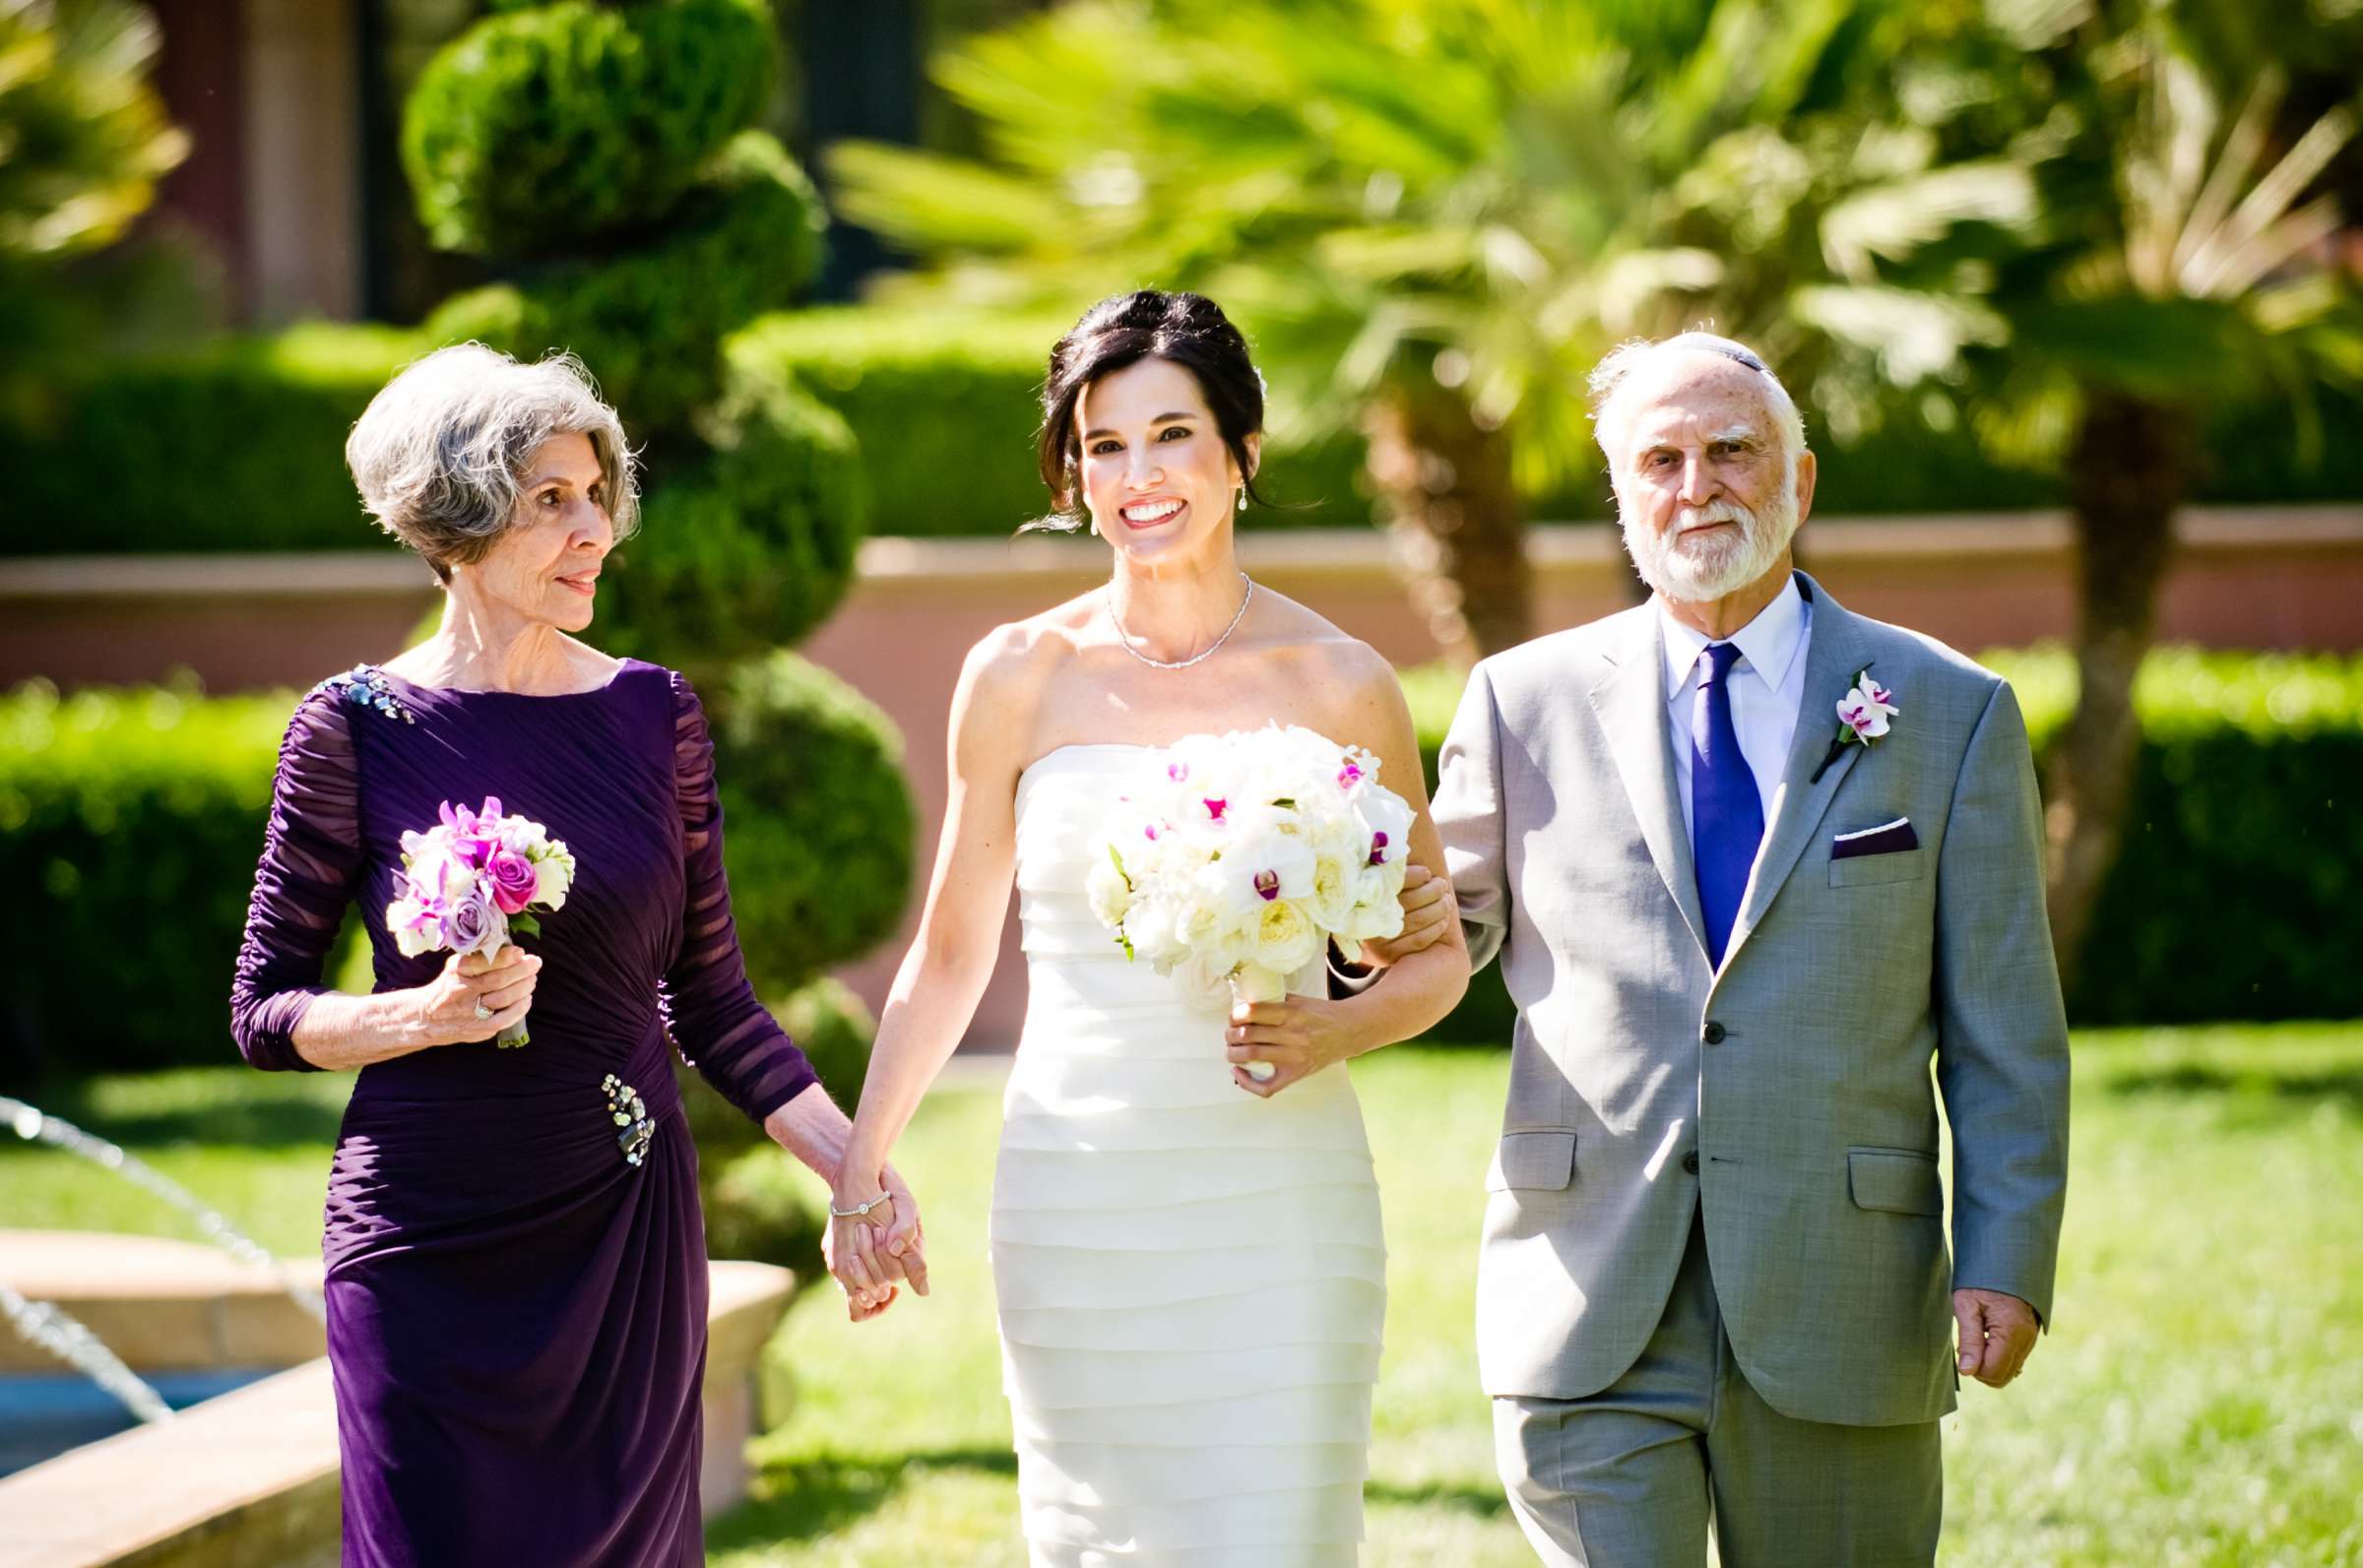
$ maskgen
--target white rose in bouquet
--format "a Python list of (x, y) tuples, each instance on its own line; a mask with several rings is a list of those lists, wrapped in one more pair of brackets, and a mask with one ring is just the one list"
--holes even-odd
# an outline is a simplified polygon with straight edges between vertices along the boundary
[(1377, 784), (1378, 759), (1304, 728), (1271, 725), (1259, 730), (1185, 737), (1160, 752), (1111, 810), (1085, 890), (1093, 910), (1131, 958), (1148, 961), (1194, 1002), (1212, 1009), (1228, 998), (1279, 1000), (1290, 976), (1315, 961), (1331, 938), (1350, 945), (1399, 932), (1403, 857), (1414, 814), (1406, 801)]

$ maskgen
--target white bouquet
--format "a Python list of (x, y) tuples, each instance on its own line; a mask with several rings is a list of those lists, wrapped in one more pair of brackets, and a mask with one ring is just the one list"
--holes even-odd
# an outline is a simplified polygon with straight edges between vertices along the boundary
[[(1282, 999), (1289, 976), (1321, 955), (1331, 938), (1352, 954), (1365, 940), (1394, 937), (1403, 927), (1399, 902), (1413, 810), (1402, 797), (1377, 784), (1378, 759), (1299, 726), (1272, 725), (1257, 730), (1187, 736), (1161, 751), (1110, 810), (1086, 887), (1091, 907), (1131, 960), (1145, 959), (1200, 1005)], [(1252, 1076), (1269, 1078), (1270, 1064), (1256, 1063)]]

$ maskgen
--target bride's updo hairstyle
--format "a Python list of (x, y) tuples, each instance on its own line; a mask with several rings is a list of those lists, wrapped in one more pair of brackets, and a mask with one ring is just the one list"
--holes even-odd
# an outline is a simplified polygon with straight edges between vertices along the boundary
[(1221, 436), (1243, 474), (1247, 495), (1259, 504), (1268, 504), (1254, 485), (1247, 438), (1263, 430), (1264, 389), (1242, 334), (1214, 302), (1196, 293), (1140, 290), (1109, 297), (1092, 306), (1053, 347), (1043, 397), (1045, 419), (1038, 438), (1038, 470), (1053, 498), (1053, 514), (1028, 528), (1078, 529), (1089, 521), (1078, 483), (1080, 448), (1075, 414), (1084, 390), (1097, 380), (1151, 356), (1166, 359), (1192, 373)]

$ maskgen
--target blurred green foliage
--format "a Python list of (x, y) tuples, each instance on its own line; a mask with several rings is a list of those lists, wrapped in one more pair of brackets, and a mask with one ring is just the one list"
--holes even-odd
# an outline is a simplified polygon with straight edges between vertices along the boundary
[[(343, 435), (383, 380), (435, 340), (379, 327), (306, 324), (274, 336), (222, 339), (196, 349), (109, 362), (49, 381), (53, 412), (40, 420), (0, 418), (0, 467), (12, 479), (0, 502), (0, 550), (10, 554), (357, 548), (381, 541), (355, 501), (342, 460)], [(917, 536), (1003, 536), (1048, 507), (1032, 459), (1042, 365), (1059, 324), (991, 314), (858, 307), (764, 314), (723, 342), (722, 359), (795, 408), (794, 382), (844, 417), (865, 501), (855, 500), (833, 435), (806, 419), (813, 495), (839, 495), (868, 519), (865, 533)], [(1818, 515), (2004, 510), (2064, 503), (2057, 477), (1995, 464), (1968, 430), (1894, 419), (1848, 446), (1816, 432), (1822, 458)], [(2363, 495), (2363, 398), (2326, 389), (2319, 397), (2317, 440), (2283, 408), (2255, 403), (2221, 410), (2196, 454), (2198, 501), (2229, 503), (2334, 500)], [(1280, 510), (1250, 510), (1248, 529), (1364, 525), (1360, 442), (1339, 436), (1308, 450), (1272, 443), (1266, 469)], [(502, 309), (528, 309), (507, 285), (457, 298), (437, 326), (533, 354), (563, 340), (500, 324)], [(1603, 519), (1611, 512), (1604, 473), (1530, 499), (1539, 518)], [(670, 548), (653, 526), (627, 549), (613, 585), (628, 595), (630, 561)], [(671, 505), (671, 478), (649, 486), (652, 519)], [(608, 379), (602, 384), (638, 430), (635, 407)], [(831, 560), (839, 546), (816, 539), (801, 555)], [(607, 359), (632, 374), (637, 349), (621, 347)]]
[(126, 299), (169, 291), (178, 279), (148, 276), (155, 269), (92, 268), (89, 259), (118, 243), (153, 203), (160, 180), (187, 156), (188, 139), (168, 122), (161, 99), (146, 80), (160, 42), (157, 27), (145, 9), (115, 0), (12, 0), (0, 6), (0, 414), (40, 408), (45, 377), (58, 365), (112, 336), (110, 316), (121, 316)]
[(608, 598), (600, 636), (609, 650), (700, 672), (799, 640), (832, 611), (850, 584), (869, 508), (854, 441), (841, 417), (760, 360), (732, 353), (721, 398), (700, 410), (696, 425), (705, 440), (677, 455), (675, 466), (646, 491), (642, 531), (621, 548), (607, 580)]
[(749, 891), (733, 906), (747, 968), (759, 994), (778, 998), (804, 984), (826, 968), (863, 952), (892, 933), (903, 909), (913, 876), (917, 810), (901, 768), (902, 742), (890, 721), (866, 699), (801, 657), (784, 651), (733, 665), (725, 688), (709, 695), (727, 854), (734, 886)]
[[(766, 1262), (795, 1270), (802, 1280), (817, 1279), (822, 1271), (820, 1240), (826, 1224), (813, 1177), (684, 1064), (675, 1069), (698, 1157), (710, 1256)], [(850, 1111), (858, 1098), (876, 1025), (860, 999), (839, 981), (824, 975), (771, 1006), (775, 1016), (814, 1066), (831, 1098)]]
[(704, 162), (762, 112), (772, 80), (774, 39), (769, 7), (761, 0), (653, 0), (622, 7), (565, 0), (489, 17), (437, 56), (420, 78), (406, 107), (402, 152), (420, 217), (433, 242), (446, 249), (488, 255), (548, 255), (660, 217), (690, 188)]
[[(2135, 686), (2144, 733), (2123, 850), (2096, 905), (2093, 957), (2068, 998), (2071, 1018), (2080, 1025), (2350, 1017), (2363, 1015), (2363, 908), (2353, 898), (2354, 871), (2363, 858), (2363, 656), (2222, 653), (2172, 646), (2152, 653)], [(2018, 695), (2039, 766), (2056, 744), (2076, 704), (2076, 664), (2066, 649), (2046, 647), (1982, 655)], [(1432, 788), (1439, 750), (1463, 684), (1457, 671), (1428, 665), (1403, 676)], [(1437, 1037), (1488, 1043), (1505, 1037), (1512, 1012), (1496, 968), (1481, 975)]]
[(364, 548), (390, 542), (362, 512), (343, 464), (344, 441), (354, 419), (389, 376), (425, 346), (415, 335), (379, 327), (305, 325), (273, 336), (225, 338), (186, 350), (112, 362), (55, 379), (51, 414), (38, 420), (0, 420), (0, 469), (9, 478), (0, 506), (8, 551), (29, 554)]
[(291, 703), (284, 696), (206, 699), (192, 687), (84, 692), (65, 699), (36, 682), (0, 699), (0, 884), (11, 891), (0, 909), (0, 1076), (22, 1079), (39, 1071), (89, 1071), (223, 1060), (227, 1052), (227, 996), (265, 820), (279, 740)]

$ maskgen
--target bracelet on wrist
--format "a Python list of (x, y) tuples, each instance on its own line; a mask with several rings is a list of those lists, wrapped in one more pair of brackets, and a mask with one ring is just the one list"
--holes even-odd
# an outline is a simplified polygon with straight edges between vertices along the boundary
[(891, 1202), (891, 1194), (881, 1192), (878, 1196), (866, 1202), (848, 1209), (839, 1209), (832, 1198), (829, 1210), (832, 1219), (862, 1219), (878, 1208)]

